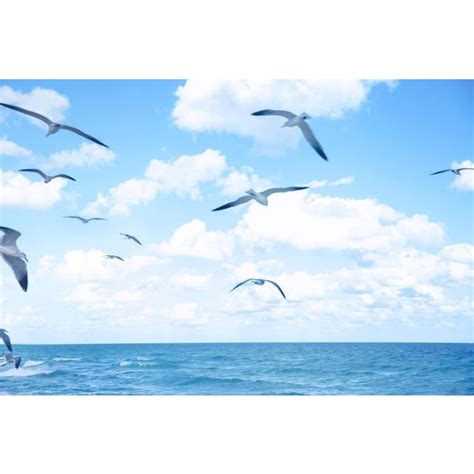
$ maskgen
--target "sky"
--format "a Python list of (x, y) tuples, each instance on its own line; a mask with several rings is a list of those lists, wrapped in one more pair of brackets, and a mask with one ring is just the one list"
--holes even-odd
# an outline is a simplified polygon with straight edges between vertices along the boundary
[[(355, 341), (389, 341), (464, 342), (473, 340), (473, 209), (474, 173), (429, 175), (436, 170), (474, 165), (473, 81), (272, 81), (268, 80), (106, 81), (27, 81), (0, 81), (0, 102), (18, 105), (84, 130), (110, 146), (107, 150), (65, 130), (48, 137), (43, 123), (0, 107), (1, 224), (22, 232), (17, 245), (28, 256), (29, 288), (24, 294), (5, 262), (0, 264), (0, 327), (8, 329), (17, 343)], [(280, 127), (285, 120), (279, 117), (254, 117), (249, 114), (264, 107), (311, 114), (309, 123), (330, 159), (326, 163), (309, 147), (297, 129)], [(255, 202), (215, 213), (210, 210), (243, 195), (247, 189), (310, 185), (308, 190), (270, 196), (268, 208)], [(236, 282), (254, 277), (276, 280), (288, 296), (285, 302), (273, 286), (244, 286), (229, 294)], [(18, 169), (36, 166), (51, 174), (66, 173), (76, 178), (76, 182), (57, 179), (45, 185), (35, 174), (19, 173)], [(63, 216), (72, 214), (109, 219), (85, 224)], [(136, 235), (144, 246), (122, 238), (120, 232)], [(126, 262), (104, 259), (106, 252), (122, 256)]]

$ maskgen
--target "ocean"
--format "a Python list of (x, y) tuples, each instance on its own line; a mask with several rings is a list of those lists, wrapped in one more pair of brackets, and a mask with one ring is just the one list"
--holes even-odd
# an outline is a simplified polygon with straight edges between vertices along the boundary
[(17, 371), (11, 364), (0, 369), (0, 394), (7, 395), (474, 395), (474, 344), (404, 343), (199, 343), (194, 344), (108, 344), (86, 345), (14, 345), (15, 353), (22, 356), (23, 364)]

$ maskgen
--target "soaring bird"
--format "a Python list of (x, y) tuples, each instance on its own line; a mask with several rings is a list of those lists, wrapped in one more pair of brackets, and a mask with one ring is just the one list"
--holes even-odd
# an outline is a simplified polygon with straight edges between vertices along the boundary
[(26, 263), (28, 260), (25, 254), (19, 250), (16, 244), (17, 239), (21, 236), (21, 233), (13, 229), (5, 227), (0, 227), (0, 231), (4, 232), (0, 245), (0, 252), (3, 258), (13, 271), (17, 280), (24, 291), (27, 292), (28, 282), (27, 268)]
[(306, 120), (313, 118), (304, 112), (297, 116), (297, 115), (291, 112), (283, 110), (276, 110), (267, 109), (259, 111), (250, 114), (256, 116), (282, 116), (288, 120), (281, 127), (291, 127), (298, 126), (301, 130), (306, 140), (311, 146), (324, 160), (329, 161), (322, 147), (316, 138), (312, 130), (306, 122)]
[(59, 130), (63, 129), (77, 134), (99, 145), (109, 148), (109, 147), (94, 137), (85, 133), (79, 129), (74, 127), (63, 124), (56, 123), (52, 121), (48, 118), (38, 113), (16, 106), (4, 103), (0, 103), (0, 105), (43, 121), (48, 127), (48, 131), (47, 136), (57, 133)]
[(461, 171), (466, 170), (474, 170), (474, 168), (464, 167), (463, 168), (451, 169), (447, 169), (431, 173), (431, 175), (435, 175), (447, 172), (451, 172), (456, 175), (461, 175)]
[(8, 350), (8, 351), (12, 352), (12, 346), (10, 338), (8, 334), (8, 331), (4, 329), (0, 329), (0, 339), (2, 339), (4, 343)]
[(120, 235), (124, 236), (127, 239), (135, 241), (137, 244), (142, 245), (142, 243), (135, 237), (129, 234), (124, 233), (120, 233)]
[(213, 211), (217, 211), (237, 206), (248, 202), (252, 199), (261, 204), (267, 207), (268, 203), (268, 196), (277, 193), (282, 193), (295, 191), (300, 190), (308, 189), (308, 185), (303, 187), (298, 187), (276, 188), (271, 188), (259, 193), (251, 189), (246, 192), (247, 196), (243, 196), (236, 200), (223, 205), (219, 207), (212, 210)]
[(86, 224), (94, 220), (106, 221), (108, 219), (96, 217), (90, 218), (89, 219), (78, 216), (63, 216), (66, 218), (78, 219), (79, 220), (84, 224)]
[(5, 362), (1, 364), (0, 363), (0, 367), (4, 366), (10, 363), (14, 363), (15, 369), (17, 369), (20, 367), (21, 361), (21, 356), (15, 356), (15, 358), (11, 352), (7, 352), (4, 357), (5, 357)]
[(126, 261), (121, 257), (116, 255), (108, 254), (103, 256), (105, 257), (103, 258), (112, 259), (117, 259), (122, 261)]
[(64, 174), (60, 174), (51, 176), (47, 175), (42, 171), (39, 169), (22, 169), (18, 171), (25, 172), (33, 172), (39, 174), (43, 179), (46, 184), (50, 182), (52, 180), (56, 178), (63, 178), (68, 179), (73, 181), (77, 181), (74, 178), (68, 175)]
[(229, 291), (231, 292), (235, 290), (237, 288), (247, 283), (252, 283), (256, 285), (262, 286), (266, 282), (270, 283), (276, 287), (279, 291), (285, 300), (287, 298), (286, 297), (283, 291), (279, 285), (275, 282), (267, 279), (264, 279), (250, 278), (239, 283), (233, 288)]

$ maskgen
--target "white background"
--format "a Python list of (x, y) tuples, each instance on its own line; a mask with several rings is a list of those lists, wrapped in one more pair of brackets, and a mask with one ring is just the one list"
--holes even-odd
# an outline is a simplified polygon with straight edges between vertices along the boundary
[[(466, 1), (340, 1), (323, 2), (309, 1), (175, 1), (169, 4), (141, 0), (106, 2), (83, 0), (79, 2), (18, 0), (0, 5), (0, 78), (376, 78), (474, 78), (472, 14)], [(472, 427), (474, 422), (472, 397), (35, 397), (4, 397), (0, 397), (2, 438), (0, 453), (2, 472), (15, 473), (150, 473), (382, 473), (472, 473)]]

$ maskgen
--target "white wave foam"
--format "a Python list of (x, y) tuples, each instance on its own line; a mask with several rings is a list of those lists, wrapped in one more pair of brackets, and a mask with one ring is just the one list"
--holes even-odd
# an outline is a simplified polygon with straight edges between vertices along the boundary
[(123, 367), (124, 366), (128, 366), (132, 364), (132, 362), (127, 360), (121, 360), (119, 364), (119, 366)]
[(135, 358), (139, 361), (148, 361), (153, 360), (147, 357), (141, 357), (139, 356)]
[(82, 359), (79, 357), (57, 357), (52, 359), (54, 361), (62, 362), (75, 361), (79, 361)]
[(18, 370), (14, 368), (6, 371), (0, 372), (0, 377), (26, 377), (38, 375), (46, 375), (55, 371), (53, 369), (47, 370), (48, 369), (43, 369), (23, 368), (21, 366)]
[(30, 367), (32, 367), (40, 365), (44, 363), (45, 363), (45, 361), (27, 360), (22, 365), (23, 368)]

